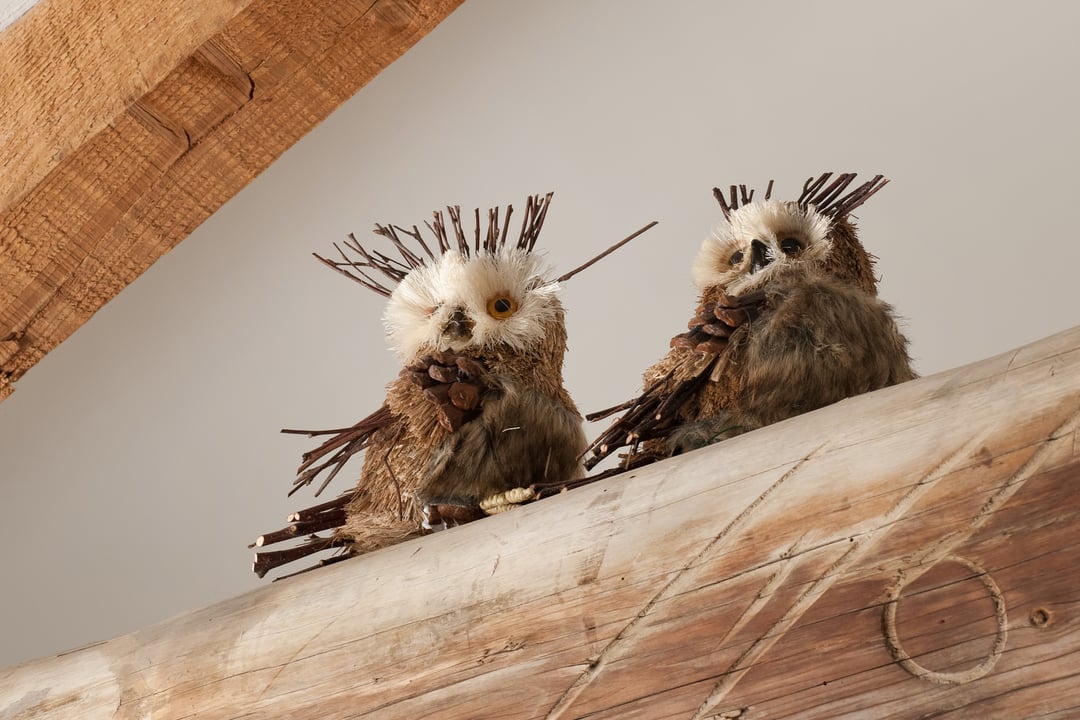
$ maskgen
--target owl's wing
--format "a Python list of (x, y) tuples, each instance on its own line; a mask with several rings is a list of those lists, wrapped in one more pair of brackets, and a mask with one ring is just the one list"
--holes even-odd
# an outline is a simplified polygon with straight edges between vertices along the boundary
[(588, 422), (596, 421), (624, 411), (586, 450), (585, 467), (590, 470), (613, 453), (624, 447), (630, 447), (630, 456), (620, 469), (627, 470), (659, 459), (640, 451), (641, 444), (649, 440), (664, 437), (677, 423), (680, 410), (691, 400), (708, 377), (719, 355), (715, 353), (681, 352), (674, 366), (666, 373), (647, 385), (640, 395), (623, 404), (586, 415)]
[[(450, 352), (435, 352), (416, 359), (401, 371), (401, 377), (420, 388), (424, 398), (434, 406), (438, 423), (452, 433), (478, 416), (487, 391), (483, 378), (488, 372), (482, 361)], [(397, 437), (406, 422), (385, 403), (377, 411), (350, 427), (325, 430), (282, 430), (288, 434), (331, 435), (326, 441), (303, 455), (290, 495), (325, 473), (315, 495), (319, 495), (351, 458), (367, 448), (376, 434), (382, 432), (383, 437)], [(321, 537), (314, 534), (342, 526), (346, 520), (345, 506), (356, 494), (351, 489), (335, 499), (294, 513), (287, 518), (288, 527), (258, 536), (254, 546), (260, 547), (306, 536), (304, 543), (287, 549), (257, 553), (254, 570), (261, 577), (272, 569), (326, 549), (341, 547), (345, 544), (334, 537)], [(340, 555), (322, 560), (316, 567), (348, 557)]]
[[(481, 380), (487, 371), (483, 364), (475, 359), (448, 352), (436, 352), (419, 358), (402, 370), (400, 375), (423, 390), (424, 397), (435, 407), (439, 423), (448, 431), (452, 432), (479, 414), (485, 388)], [(329, 439), (303, 455), (290, 496), (302, 487), (309, 485), (324, 471), (329, 471), (314, 494), (318, 496), (348, 461), (353, 456), (366, 449), (376, 432), (402, 422), (385, 402), (377, 411), (350, 427), (325, 430), (306, 430), (284, 429), (284, 433), (313, 436), (332, 435)]]
[[(270, 570), (326, 549), (345, 546), (342, 541), (332, 536), (323, 538), (315, 533), (339, 527), (346, 522), (345, 506), (355, 493), (348, 491), (333, 500), (290, 514), (287, 519), (289, 526), (260, 535), (250, 547), (262, 547), (307, 536), (301, 544), (283, 550), (265, 551), (256, 554), (253, 570), (261, 578)], [(284, 429), (284, 434), (331, 435), (325, 442), (304, 454), (289, 496), (299, 489), (312, 483), (317, 476), (328, 470), (315, 495), (320, 494), (341, 469), (352, 457), (366, 448), (377, 431), (393, 427), (402, 421), (384, 403), (377, 411), (350, 427), (325, 430), (300, 430)], [(344, 559), (348, 555), (340, 555), (322, 560), (317, 567)]]
[(331, 435), (331, 437), (317, 447), (303, 454), (301, 464), (297, 470), (290, 496), (302, 487), (310, 485), (317, 476), (327, 470), (330, 470), (314, 494), (318, 496), (352, 456), (365, 449), (376, 431), (386, 428), (400, 421), (391, 411), (385, 402), (377, 411), (350, 427), (324, 430), (306, 430), (284, 429), (282, 433), (293, 434), (304, 434), (310, 436)]
[(712, 372), (718, 358), (728, 347), (728, 340), (738, 327), (752, 321), (760, 315), (766, 302), (765, 291), (759, 291), (736, 298), (720, 294), (716, 300), (703, 302), (688, 323), (688, 331), (675, 336), (670, 343), (674, 362), (668, 370), (647, 383), (640, 395), (625, 403), (585, 416), (588, 421), (596, 421), (623, 411), (622, 415), (587, 448), (586, 468), (590, 469), (621, 448), (629, 446), (630, 452), (619, 469), (626, 470), (656, 461), (664, 456), (642, 450), (641, 445), (647, 441), (665, 438), (682, 423), (683, 411), (693, 400)]
[[(346, 543), (335, 536), (320, 536), (315, 533), (343, 526), (346, 521), (345, 506), (354, 493), (346, 492), (334, 500), (290, 514), (287, 519), (288, 525), (284, 528), (260, 535), (249, 547), (262, 547), (298, 538), (305, 537), (301, 543), (285, 549), (257, 552), (252, 569), (260, 577), (264, 577), (268, 571), (327, 549), (346, 547)], [(349, 554), (342, 554), (323, 559), (309, 570), (348, 558)]]

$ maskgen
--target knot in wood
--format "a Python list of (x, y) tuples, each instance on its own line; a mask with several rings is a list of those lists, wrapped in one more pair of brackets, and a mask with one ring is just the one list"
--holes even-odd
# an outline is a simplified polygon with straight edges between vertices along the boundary
[(0, 341), (0, 366), (7, 364), (22, 348), (21, 335), (13, 333)]
[(1052, 617), (1050, 611), (1045, 608), (1038, 607), (1032, 609), (1029, 615), (1030, 624), (1036, 627), (1042, 628), (1050, 624)]

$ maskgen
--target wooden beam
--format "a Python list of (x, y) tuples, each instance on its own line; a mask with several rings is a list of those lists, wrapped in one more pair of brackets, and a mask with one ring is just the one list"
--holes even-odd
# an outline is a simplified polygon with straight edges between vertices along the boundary
[(0, 62), (5, 79), (0, 95), (0, 305), (0, 400), (12, 391), (12, 383), (287, 149), (448, 15), (463, 0), (253, 0), (119, 3), (115, 0), (44, 0), (0, 35)]
[(105, 643), (0, 671), (0, 717), (179, 717), (678, 718), (1065, 717), (1080, 707), (1080, 577), (1074, 570), (1080, 527), (1080, 327), (993, 359), (849, 400), (708, 448), (497, 516), (290, 579)]
[(0, 168), (0, 208), (7, 208), (41, 181), (55, 166), (103, 129), (133, 101), (146, 93), (244, 8), (252, 0), (143, 0), (136, 2), (113, 0), (42, 0), (19, 21), (0, 36), (0, 67), (4, 68), (3, 101), (0, 105), (0, 146), (4, 162)]

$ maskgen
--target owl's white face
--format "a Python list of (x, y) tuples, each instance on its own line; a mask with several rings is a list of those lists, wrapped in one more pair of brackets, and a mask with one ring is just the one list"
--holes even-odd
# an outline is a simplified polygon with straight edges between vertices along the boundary
[(828, 236), (832, 221), (813, 210), (793, 202), (767, 200), (747, 204), (732, 212), (729, 221), (723, 221), (703, 243), (693, 265), (693, 282), (701, 290), (720, 286), (728, 296), (736, 297), (763, 287), (777, 274), (807, 269), (821, 264), (831, 252), (831, 241)]
[(470, 348), (481, 350), (507, 347), (517, 351), (525, 351), (544, 342), (552, 322), (558, 322), (561, 309), (557, 296), (558, 283), (544, 279), (541, 257), (508, 246), (497, 253), (468, 258), (455, 251), (448, 251), (434, 264), (412, 270), (400, 283), (390, 297), (384, 319), (391, 345), (405, 361), (423, 351), (450, 349), (457, 352)]

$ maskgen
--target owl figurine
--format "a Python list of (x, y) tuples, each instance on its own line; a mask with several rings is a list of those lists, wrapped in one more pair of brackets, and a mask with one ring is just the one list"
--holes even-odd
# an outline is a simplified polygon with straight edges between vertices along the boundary
[(531, 486), (571, 481), (584, 475), (583, 456), (586, 445), (582, 418), (563, 385), (562, 368), (567, 338), (559, 284), (573, 273), (550, 279), (534, 248), (551, 200), (550, 195), (529, 197), (517, 240), (507, 237), (512, 210), (488, 212), (486, 234), (481, 234), (480, 212), (476, 211), (474, 232), (465, 231), (458, 207), (448, 207), (449, 227), (441, 211), (426, 226), (433, 239), (426, 240), (419, 229), (377, 225), (375, 233), (389, 241), (397, 257), (365, 248), (351, 236), (336, 260), (318, 259), (388, 299), (384, 320), (388, 339), (404, 366), (388, 387), (385, 403), (374, 413), (350, 428), (324, 431), (285, 431), (332, 436), (303, 457), (293, 491), (323, 476), (317, 495), (355, 454), (364, 451), (358, 484), (335, 500), (290, 515), (288, 528), (259, 537), (256, 547), (305, 536), (303, 543), (285, 550), (258, 552), (253, 570), (258, 574), (326, 548), (342, 548), (336, 556), (321, 561), (322, 565), (503, 511), (534, 497)]
[(704, 240), (693, 264), (693, 281), (700, 293), (700, 303), (685, 332), (673, 337), (669, 353), (644, 373), (642, 394), (630, 402), (589, 416), (592, 421), (626, 410), (591, 446), (587, 466), (591, 468), (620, 447), (629, 447), (618, 471), (688, 451), (860, 394), (914, 378), (904, 336), (900, 333), (892, 308), (878, 298), (872, 258), (863, 247), (849, 214), (887, 183), (880, 175), (846, 193), (856, 175), (827, 173), (807, 181), (797, 201), (774, 201), (770, 181), (763, 200), (755, 201), (745, 186), (731, 187), (727, 196), (719, 189), (713, 190), (725, 217), (712, 234)]

